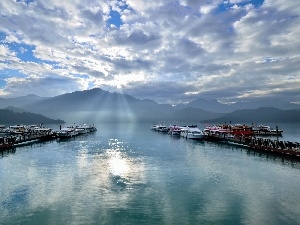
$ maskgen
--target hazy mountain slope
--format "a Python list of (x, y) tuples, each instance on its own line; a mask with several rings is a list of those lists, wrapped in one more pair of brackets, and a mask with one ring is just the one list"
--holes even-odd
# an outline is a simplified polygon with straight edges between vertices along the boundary
[(127, 121), (153, 121), (157, 119), (166, 119), (174, 110), (172, 106), (170, 105), (159, 104), (150, 100), (140, 100), (128, 95), (116, 93), (111, 93), (97, 88), (89, 90), (73, 92), (73, 93), (64, 94), (35, 103), (27, 105), (23, 108), (29, 111), (53, 117), (61, 118), (74, 121), (91, 121), (89, 122), (98, 121), (110, 122)]
[(254, 109), (262, 107), (271, 107), (284, 110), (300, 109), (300, 105), (292, 103), (282, 101), (277, 99), (263, 98), (259, 98), (257, 99), (253, 99), (246, 102), (237, 102), (231, 105), (235, 110), (242, 109)]
[(16, 107), (21, 108), (26, 105), (37, 102), (41, 100), (44, 100), (48, 98), (46, 97), (41, 97), (36, 95), (30, 94), (25, 96), (13, 98), (0, 98), (0, 108), (4, 108), (9, 106), (13, 106)]
[(7, 109), (12, 111), (16, 113), (21, 113), (26, 112), (26, 111), (20, 108), (12, 106), (7, 106), (9, 107), (6, 107), (3, 109)]
[[(215, 119), (214, 121), (223, 122), (235, 121), (244, 122), (293, 121), (298, 121), (299, 119), (297, 110), (292, 110), (288, 112), (284, 110), (263, 107), (263, 108), (252, 110), (237, 110), (227, 115), (222, 114), (221, 112), (232, 110), (232, 105), (223, 104), (215, 100), (204, 100), (199, 99), (187, 104), (195, 107), (182, 107), (182, 109), (166, 104), (159, 104), (151, 100), (141, 100), (125, 94), (115, 93), (111, 93), (98, 88), (89, 90), (78, 91), (57, 96), (33, 102), (22, 107), (25, 111), (44, 115), (50, 118), (61, 118), (68, 122), (84, 122), (89, 123), (100, 122), (130, 122), (141, 121), (145, 122), (166, 121), (205, 121)], [(242, 107), (255, 107), (256, 104), (265, 104), (264, 100), (259, 103), (238, 103)], [(291, 107), (294, 105), (287, 104)]]
[(300, 110), (284, 110), (278, 109), (271, 107), (260, 107), (262, 108), (255, 109), (251, 109), (237, 110), (231, 113), (229, 113), (220, 117), (216, 119), (206, 120), (205, 120), (201, 122), (218, 123), (251, 123), (255, 123), (278, 122), (300, 122)]
[(200, 108), (204, 110), (219, 113), (225, 113), (233, 111), (231, 106), (226, 104), (223, 104), (214, 99), (210, 100), (204, 99), (197, 99), (187, 104), (186, 107)]
[(254, 109), (262, 107), (271, 107), (285, 110), (296, 109), (300, 109), (300, 105), (292, 103), (281, 101), (276, 99), (264, 98), (258, 98), (256, 99), (252, 99), (246, 102), (246, 101), (242, 102), (238, 102), (231, 104), (225, 104), (221, 103), (214, 99), (199, 99), (192, 101), (185, 105), (186, 104), (179, 104), (179, 105), (175, 107), (175, 109), (180, 110), (184, 108), (188, 108), (191, 107), (196, 108), (200, 108), (207, 111), (222, 113), (227, 113), (242, 109)]
[(71, 122), (91, 122), (100, 121), (104, 122), (137, 121), (151, 122), (160, 121), (169, 121), (173, 120), (182, 121), (199, 121), (203, 119), (208, 119), (215, 118), (221, 115), (198, 109), (191, 108), (180, 111), (175, 110), (170, 104), (159, 104), (151, 100), (140, 100), (126, 94), (112, 93), (97, 88), (91, 90), (81, 91), (65, 94), (27, 105), (23, 108), (31, 112), (38, 113), (54, 118), (62, 118)]
[(39, 124), (43, 123), (44, 124), (59, 124), (64, 123), (64, 121), (51, 119), (39, 114), (37, 114), (26, 112), (15, 112), (11, 110), (7, 109), (0, 109), (0, 124)]
[(192, 122), (210, 119), (214, 119), (220, 117), (225, 114), (209, 112), (201, 109), (189, 108), (185, 108), (183, 109), (178, 111), (173, 114), (173, 119), (175, 120), (187, 122), (191, 121)]

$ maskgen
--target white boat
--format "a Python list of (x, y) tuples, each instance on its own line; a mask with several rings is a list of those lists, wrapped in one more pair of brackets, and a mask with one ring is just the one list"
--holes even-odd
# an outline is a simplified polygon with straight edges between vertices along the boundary
[(76, 129), (75, 127), (75, 131), (79, 134), (85, 134), (89, 132), (87, 129), (83, 128), (81, 128), (77, 127)]
[(153, 130), (158, 130), (159, 126), (158, 124), (152, 124), (150, 129)]
[(277, 135), (281, 136), (283, 131), (284, 130), (279, 130), (278, 128), (276, 129), (271, 128), (270, 126), (261, 124), (262, 125), (253, 126), (252, 129), (254, 133), (254, 134), (259, 135)]
[(186, 126), (182, 126), (184, 127), (180, 127), (181, 131), (180, 136), (182, 137), (186, 137), (186, 134), (189, 128)]
[(56, 132), (57, 137), (62, 138), (68, 138), (73, 137), (79, 134), (77, 133), (79, 132), (75, 132), (77, 131), (73, 128), (69, 127), (64, 127), (66, 128), (63, 128), (60, 130)]
[(184, 137), (188, 139), (195, 139), (200, 140), (204, 139), (204, 134), (199, 128), (195, 127), (188, 127), (183, 133), (183, 137)]
[(27, 129), (25, 125), (11, 125), (13, 126), (9, 126), (5, 131), (6, 133), (13, 134), (21, 134), (27, 132)]
[(0, 133), (7, 133), (7, 130), (6, 125), (0, 125)]
[[(73, 124), (74, 125), (69, 125), (67, 126), (63, 129), (60, 130), (65, 130), (69, 129), (74, 131), (72, 132), (75, 132), (75, 135), (82, 134), (91, 133), (89, 132), (97, 131), (97, 129), (94, 125), (86, 124), (81, 124), (77, 125)], [(64, 131), (63, 133), (65, 133)]]
[(165, 133), (169, 131), (169, 129), (164, 125), (159, 125), (158, 128), (159, 133), (160, 132), (164, 132)]
[(180, 127), (176, 125), (173, 125), (169, 126), (169, 132), (167, 132), (173, 136), (180, 136), (181, 134), (181, 127)]

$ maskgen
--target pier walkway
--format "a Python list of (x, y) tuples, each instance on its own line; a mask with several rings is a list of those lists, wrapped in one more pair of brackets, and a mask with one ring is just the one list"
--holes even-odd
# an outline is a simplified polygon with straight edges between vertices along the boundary
[(289, 156), (300, 157), (300, 143), (296, 142), (284, 141), (274, 140), (270, 139), (251, 136), (235, 135), (235, 136), (223, 134), (222, 135), (206, 134), (205, 136), (205, 140), (210, 141), (220, 142), (247, 147), (251, 149), (256, 150), (272, 153), (276, 153)]
[(0, 137), (0, 151), (1, 151), (13, 148), (14, 147), (23, 145), (39, 141), (44, 140), (51, 140), (56, 138), (55, 133), (54, 133), (49, 130), (44, 130), (46, 131), (32, 132), (25, 133), (19, 134), (11, 135), (3, 137)]

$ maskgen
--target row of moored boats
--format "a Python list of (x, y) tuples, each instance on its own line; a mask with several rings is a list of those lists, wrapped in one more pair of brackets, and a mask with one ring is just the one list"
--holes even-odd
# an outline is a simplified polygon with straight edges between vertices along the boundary
[(155, 124), (154, 123), (151, 127), (151, 130), (154, 130), (160, 132), (167, 133), (173, 136), (183, 137), (189, 139), (201, 140), (205, 138), (203, 131), (200, 130), (197, 126), (198, 125), (183, 126), (171, 125), (168, 127), (164, 125), (160, 124), (161, 125)]
[(78, 135), (83, 134), (89, 133), (97, 130), (95, 126), (90, 124), (68, 125), (64, 127), (60, 127), (60, 129), (56, 131), (51, 128), (44, 127), (42, 124), (38, 125), (25, 125), (19, 124), (21, 125), (14, 125), (10, 126), (0, 125), (0, 133), (5, 136), (16, 135), (40, 135), (52, 137), (65, 138), (73, 137)]
[(150, 129), (160, 132), (167, 133), (173, 136), (179, 136), (190, 139), (196, 139), (201, 140), (208, 136), (223, 137), (233, 137), (238, 135), (243, 136), (266, 135), (276, 135), (281, 136), (283, 131), (278, 129), (273, 129), (269, 126), (265, 125), (260, 125), (250, 126), (238, 124), (234, 125), (221, 125), (205, 126), (204, 130), (200, 130), (196, 125), (185, 126), (171, 125), (167, 127), (163, 124), (153, 124)]

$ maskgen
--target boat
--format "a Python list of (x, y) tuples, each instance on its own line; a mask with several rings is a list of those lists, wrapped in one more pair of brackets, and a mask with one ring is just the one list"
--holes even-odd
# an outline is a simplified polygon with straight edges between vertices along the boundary
[(283, 131), (284, 130), (279, 130), (277, 126), (276, 129), (274, 129), (267, 125), (260, 124), (260, 125), (253, 126), (252, 129), (255, 135), (276, 135), (281, 136)]
[(60, 138), (67, 138), (74, 137), (79, 134), (77, 133), (79, 132), (76, 132), (75, 128), (70, 127), (67, 127), (63, 128), (60, 130), (56, 132), (57, 137)]
[(173, 136), (180, 136), (181, 134), (181, 127), (180, 127), (176, 125), (173, 125), (169, 126), (169, 131), (167, 132)]
[(85, 124), (81, 124), (77, 126), (74, 127), (77, 129), (81, 130), (81, 133), (83, 133), (82, 129), (86, 131), (86, 133), (97, 131), (97, 129), (95, 125)]
[(26, 132), (27, 132), (27, 127), (24, 125), (11, 125), (13, 126), (9, 126), (6, 130), (5, 128), (5, 133), (12, 134), (22, 134)]
[(203, 140), (205, 136), (204, 134), (199, 128), (195, 127), (188, 127), (187, 129), (183, 130), (183, 134), (182, 136), (188, 139), (190, 139)]
[(238, 135), (249, 136), (253, 135), (253, 132), (252, 127), (245, 125), (235, 124), (237, 125), (228, 125), (224, 124), (226, 125), (218, 125), (208, 126), (204, 129), (204, 133), (207, 135), (216, 135), (225, 134)]
[(159, 132), (167, 133), (169, 130), (165, 125), (159, 125), (157, 129)]
[(159, 127), (159, 125), (157, 124), (152, 124), (150, 129), (152, 130), (156, 130), (157, 131)]
[(218, 132), (223, 133), (232, 133), (232, 131), (231, 127), (227, 126), (219, 125), (214, 125), (212, 126), (208, 126), (204, 128), (204, 133), (209, 134), (214, 134)]
[(6, 126), (7, 125), (0, 125), (0, 133), (6, 133), (6, 128), (7, 130)]

